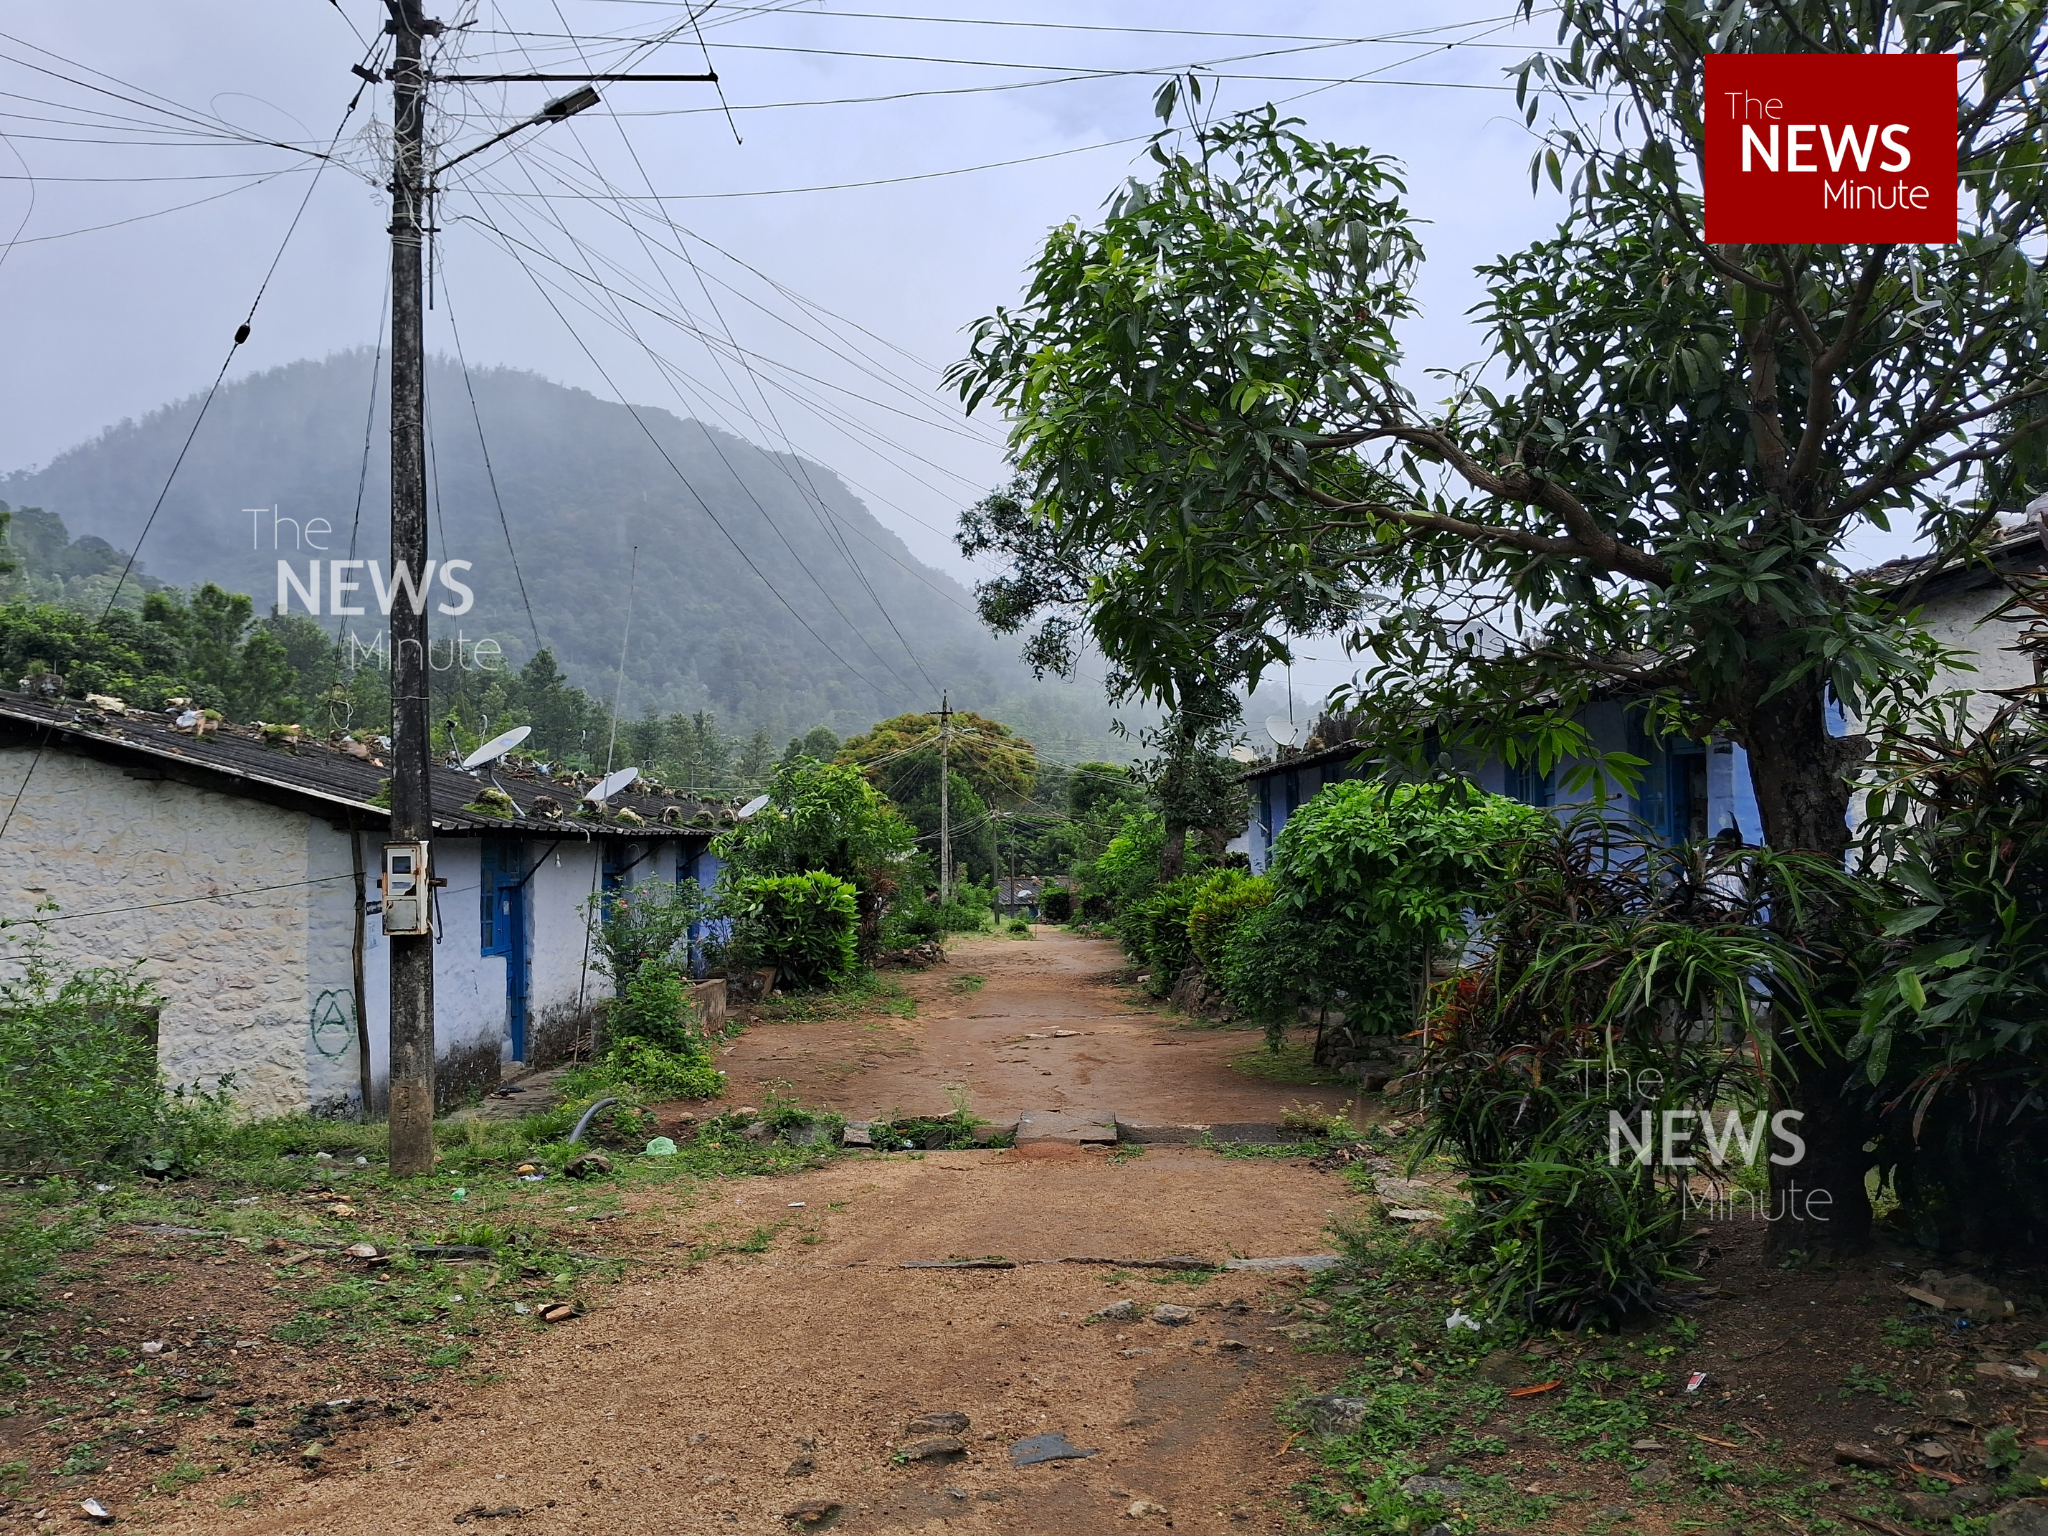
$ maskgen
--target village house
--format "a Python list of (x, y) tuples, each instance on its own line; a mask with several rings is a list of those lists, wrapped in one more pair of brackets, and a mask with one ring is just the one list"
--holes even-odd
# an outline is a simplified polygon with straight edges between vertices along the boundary
[[(1945, 669), (1932, 685), (1935, 692), (1969, 690), (1971, 718), (1981, 722), (2005, 701), (1999, 693), (2039, 682), (2031, 655), (2014, 645), (2020, 625), (1998, 613), (2010, 595), (2007, 579), (2048, 574), (2048, 496), (2029, 505), (2027, 517), (2005, 521), (1978, 561), (1928, 574), (1926, 561), (1904, 557), (1861, 573), (1856, 579), (1889, 588), (1895, 600), (1918, 610), (1922, 627), (1966, 664)], [(1703, 742), (1649, 736), (1642, 730), (1639, 710), (1625, 697), (1589, 703), (1577, 716), (1598, 753), (1626, 752), (1647, 763), (1633, 792), (1609, 794), (1666, 843), (1698, 842), (1734, 828), (1751, 846), (1762, 842), (1762, 829), (1743, 748), (1718, 736)], [(1373, 768), (1359, 763), (1369, 746), (1356, 741), (1327, 745), (1311, 740), (1306, 750), (1281, 749), (1275, 759), (1250, 766), (1241, 777), (1253, 794), (1246, 846), (1254, 872), (1265, 872), (1274, 843), (1289, 817), (1325, 784), (1368, 775)], [(1570, 785), (1570, 764), (1561, 764), (1547, 774), (1494, 758), (1469, 766), (1480, 788), (1541, 807), (1565, 811), (1594, 799), (1592, 785)], [(1836, 710), (1837, 731), (1849, 728)]]
[[(62, 966), (137, 966), (162, 994), (158, 1058), (170, 1082), (212, 1085), (227, 1076), (245, 1113), (349, 1114), (382, 1110), (387, 1082), (389, 956), (378, 901), (388, 775), (377, 743), (326, 742), (296, 733), (219, 727), (204, 734), (159, 715), (0, 692), (0, 802), (9, 821), (0, 844), (0, 912), (15, 947), (40, 937)], [(593, 1005), (611, 991), (595, 963), (586, 916), (597, 893), (652, 881), (710, 880), (715, 865), (706, 845), (731, 810), (655, 793), (617, 793), (599, 818), (582, 800), (589, 782), (504, 764), (473, 774), (449, 765), (432, 770), (436, 894), (435, 999), (437, 1097), (444, 1106), (491, 1086), (506, 1072), (560, 1058), (591, 1029)]]

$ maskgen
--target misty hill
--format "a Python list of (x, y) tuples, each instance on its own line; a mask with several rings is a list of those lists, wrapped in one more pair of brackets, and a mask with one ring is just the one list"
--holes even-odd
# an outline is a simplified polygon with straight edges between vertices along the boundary
[[(1008, 644), (984, 632), (958, 582), (919, 563), (829, 469), (652, 407), (627, 408), (518, 370), (488, 369), (470, 374), (489, 454), (488, 470), (461, 373), (447, 360), (429, 364), (431, 554), (466, 561), (475, 607), (458, 618), (431, 617), (437, 639), (494, 637), (515, 668), (541, 643), (553, 649), (571, 679), (608, 701), (633, 600), (621, 713), (713, 709), (731, 726), (765, 727), (777, 740), (823, 723), (843, 735), (904, 710), (932, 708), (944, 686), (955, 702), (1010, 721), (1056, 759), (1127, 753), (1096, 690), (1034, 683)], [(368, 349), (277, 368), (222, 388), (139, 555), (150, 576), (181, 586), (204, 580), (253, 594), (262, 612), (276, 599), (282, 558), (306, 581), (311, 560), (389, 557), (386, 397)], [(39, 468), (0, 476), (0, 500), (58, 515), (73, 535), (131, 549), (200, 405), (197, 396), (112, 427)], [(366, 616), (347, 621), (366, 642), (383, 628), (373, 597)]]

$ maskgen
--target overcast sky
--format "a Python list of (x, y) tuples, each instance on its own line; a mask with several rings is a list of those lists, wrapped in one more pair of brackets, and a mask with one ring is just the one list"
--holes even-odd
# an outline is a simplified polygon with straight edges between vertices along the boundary
[[(1543, 232), (1560, 203), (1528, 186), (1530, 142), (1501, 71), (1552, 37), (1550, 22), (1520, 28), (1496, 0), (1363, 3), (1065, 0), (879, 0), (711, 5), (697, 26), (670, 0), (447, 0), (435, 15), (471, 25), (441, 51), (443, 73), (621, 68), (719, 74), (723, 83), (606, 85), (603, 106), (466, 161), (442, 198), (431, 346), (453, 352), (452, 313), (468, 363), (524, 367), (601, 394), (699, 416), (831, 465), (923, 558), (973, 578), (945, 539), (958, 509), (1003, 477), (1000, 422), (964, 419), (938, 382), (977, 317), (1018, 297), (1022, 272), (1051, 225), (1093, 216), (1152, 131), (1151, 96), (1166, 73), (1210, 65), (1226, 112), (1286, 98), (1315, 135), (1370, 145), (1403, 161), (1429, 250), (1420, 317), (1407, 332), (1412, 382), (1476, 356), (1474, 264)], [(105, 0), (96, 5), (15, 9), (0, 45), (0, 287), (9, 365), (0, 375), (0, 471), (42, 462), (107, 425), (208, 386), (303, 200), (306, 204), (230, 376), (380, 340), (387, 255), (379, 159), (389, 89), (372, 87), (341, 126), (385, 13), (379, 0)], [(570, 87), (525, 83), (442, 87), (433, 130), (446, 160)], [(338, 155), (318, 176), (291, 146), (327, 148)]]

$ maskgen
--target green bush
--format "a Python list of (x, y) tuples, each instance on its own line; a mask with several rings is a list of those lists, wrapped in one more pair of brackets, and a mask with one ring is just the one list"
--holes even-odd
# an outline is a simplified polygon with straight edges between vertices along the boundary
[(1356, 1054), (1367, 1040), (1413, 1029), (1417, 989), (1430, 956), (1463, 948), (1467, 912), (1482, 908), (1514, 847), (1554, 825), (1544, 811), (1480, 791), (1461, 779), (1422, 782), (1349, 781), (1327, 786), (1290, 816), (1274, 846), (1269, 904), (1245, 917), (1224, 941), (1223, 988), (1237, 1012), (1276, 1024), (1291, 1018), (1298, 1003), (1342, 1014), (1342, 1027), (1319, 1034), (1317, 1064), (1331, 1067)]
[(19, 977), (0, 985), (0, 1166), (39, 1173), (145, 1169), (161, 1173), (182, 1171), (227, 1134), (232, 1095), (228, 1077), (212, 1092), (193, 1086), (170, 1089), (159, 1070), (151, 1025), (161, 1001), (149, 984), (131, 972), (102, 967), (60, 973), (39, 934), (29, 936), (17, 957)]
[[(2037, 701), (2009, 703), (1981, 726), (1948, 720), (1881, 739), (1863, 833), (1866, 866), (1878, 871), (1875, 935), (1861, 956), (1861, 1027), (1848, 1049), (1880, 1114), (1880, 1159), (1892, 1174), (1900, 1224), (1928, 1249), (2039, 1257), (2048, 1247), (2048, 1021), (2048, 723)], [(2034, 589), (2020, 603), (2040, 616), (2048, 599)]]
[(775, 877), (803, 877), (822, 872), (848, 883), (856, 899), (856, 943), (862, 956), (870, 961), (883, 940), (883, 915), (899, 891), (907, 857), (916, 848), (916, 828), (850, 763), (823, 764), (799, 757), (778, 767), (769, 786), (770, 805), (714, 840), (711, 851), (727, 863), (720, 884), (726, 903), (750, 880)]
[(1189, 943), (1197, 961), (1212, 975), (1220, 973), (1227, 941), (1248, 915), (1272, 901), (1273, 889), (1271, 880), (1232, 867), (1216, 871), (1199, 887), (1188, 916)]
[(1205, 884), (1205, 876), (1186, 875), (1153, 888), (1150, 894), (1122, 914), (1120, 931), (1125, 949), (1137, 963), (1151, 967), (1148, 990), (1159, 997), (1168, 994), (1194, 954), (1189, 935), (1189, 921), (1196, 897)]
[(654, 962), (680, 968), (689, 952), (691, 927), (714, 915), (712, 899), (695, 881), (648, 880), (619, 891), (604, 893), (600, 898), (593, 934), (599, 966), (620, 990), (641, 966)]
[(712, 1066), (700, 1047), (693, 1051), (674, 1050), (643, 1038), (625, 1038), (611, 1044), (602, 1061), (607, 1073), (644, 1091), (653, 1099), (703, 1099), (719, 1097), (725, 1090), (725, 1074)]
[(1075, 868), (1081, 883), (1084, 902), (1093, 901), (1097, 910), (1120, 915), (1144, 901), (1158, 882), (1164, 838), (1163, 824), (1156, 811), (1141, 809), (1126, 813), (1120, 829), (1095, 859)]
[(1044, 893), (1041, 905), (1041, 913), (1044, 921), (1051, 924), (1065, 924), (1072, 920), (1074, 905), (1072, 893), (1064, 889), (1054, 889)]
[(735, 924), (728, 957), (738, 971), (773, 966), (783, 984), (791, 990), (826, 986), (850, 976), (857, 966), (858, 905), (854, 885), (822, 870), (802, 875), (744, 877), (732, 883), (729, 907)]
[(1539, 1327), (1602, 1324), (1664, 1305), (1663, 1286), (1680, 1275), (1681, 1210), (1654, 1162), (1622, 1149), (1614, 1125), (1660, 1127), (1664, 1111), (1761, 1112), (1771, 1096), (1771, 1073), (1798, 1041), (1778, 1038), (1772, 999), (1794, 1018), (1809, 1017), (1810, 957), (1759, 920), (1765, 888), (1775, 902), (1798, 907), (1814, 885), (1845, 878), (1815, 861), (1754, 850), (1743, 855), (1758, 878), (1746, 900), (1725, 896), (1726, 871), (1694, 850), (1671, 849), (1589, 812), (1522, 844), (1479, 936), (1486, 963), (1437, 990), (1423, 1061), (1427, 1114), (1418, 1153), (1447, 1152), (1468, 1176), (1474, 1206), (1456, 1228), (1492, 1313)]
[(622, 993), (612, 1001), (606, 1013), (606, 1036), (611, 1039), (636, 1039), (675, 1053), (705, 1055), (699, 1011), (685, 979), (672, 965), (649, 961), (631, 972)]

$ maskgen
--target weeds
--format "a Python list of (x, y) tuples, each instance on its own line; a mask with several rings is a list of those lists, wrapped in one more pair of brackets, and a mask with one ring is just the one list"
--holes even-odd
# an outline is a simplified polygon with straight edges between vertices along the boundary
[(770, 999), (753, 1009), (753, 1018), (762, 1023), (796, 1023), (842, 1021), (877, 1013), (908, 1019), (916, 1017), (917, 1001), (900, 983), (871, 971), (863, 971), (828, 990)]

